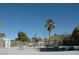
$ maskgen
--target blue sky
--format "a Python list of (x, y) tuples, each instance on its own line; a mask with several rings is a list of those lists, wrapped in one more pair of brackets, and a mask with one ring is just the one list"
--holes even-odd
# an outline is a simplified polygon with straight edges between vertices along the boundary
[[(52, 31), (51, 35), (55, 34), (53, 33), (62, 34), (66, 32), (71, 33), (72, 33), (73, 30), (75, 26), (79, 25), (79, 4), (0, 4), (0, 21), (4, 22), (3, 23), (3, 25), (4, 26), (0, 27), (0, 32), (2, 33), (6, 33), (4, 34), (8, 37), (6, 38), (15, 39), (17, 37), (17, 33), (20, 31), (22, 31), (26, 33), (28, 37), (29, 35), (30, 39), (32, 37), (37, 33), (38, 38), (39, 36), (42, 37), (44, 36), (44, 26), (45, 22), (49, 17), (53, 19), (54, 19), (54, 20), (56, 24), (56, 28), (53, 30)], [(48, 33), (47, 30), (45, 30), (45, 34), (47, 37)]]

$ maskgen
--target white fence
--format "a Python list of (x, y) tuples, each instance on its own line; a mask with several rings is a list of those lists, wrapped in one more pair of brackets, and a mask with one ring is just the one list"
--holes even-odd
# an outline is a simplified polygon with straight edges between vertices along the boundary
[[(4, 41), (0, 41), (0, 48), (4, 48), (17, 47), (25, 46), (30, 47), (42, 47), (46, 46), (49, 42), (40, 42), (42, 41), (38, 42), (27, 42), (17, 41), (5, 40)], [(56, 42), (51, 42), (50, 41), (51, 45), (49, 45), (54, 47), (60, 45)]]

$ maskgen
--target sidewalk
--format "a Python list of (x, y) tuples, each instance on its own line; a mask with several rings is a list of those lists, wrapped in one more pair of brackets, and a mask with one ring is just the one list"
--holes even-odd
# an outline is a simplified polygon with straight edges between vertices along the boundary
[(17, 47), (12, 47), (14, 48), (8, 48), (4, 49), (6, 48), (1, 48), (0, 51), (0, 55), (79, 55), (79, 51), (66, 51), (54, 52), (40, 52), (39, 49), (35, 48), (26, 48), (22, 49)]

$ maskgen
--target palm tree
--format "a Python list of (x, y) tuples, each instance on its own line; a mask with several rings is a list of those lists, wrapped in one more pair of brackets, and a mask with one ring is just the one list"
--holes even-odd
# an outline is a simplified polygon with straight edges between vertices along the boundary
[(49, 32), (49, 44), (50, 42), (50, 34), (51, 30), (55, 28), (55, 24), (53, 20), (50, 18), (46, 21), (45, 26)]

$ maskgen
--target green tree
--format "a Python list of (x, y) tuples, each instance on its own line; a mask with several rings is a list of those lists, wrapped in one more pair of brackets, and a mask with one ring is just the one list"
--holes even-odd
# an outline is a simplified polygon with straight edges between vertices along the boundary
[(77, 26), (73, 31), (71, 37), (72, 42), (73, 40), (74, 45), (79, 45), (79, 26)]
[(70, 34), (66, 34), (62, 36), (63, 40), (63, 45), (67, 46), (71, 46), (72, 44), (71, 39), (70, 41), (71, 35)]
[(67, 31), (64, 35), (63, 33), (63, 40), (70, 40), (71, 34), (67, 34)]
[(50, 42), (50, 34), (51, 30), (55, 28), (55, 24), (54, 21), (50, 18), (45, 22), (45, 26), (49, 32), (49, 44)]
[(27, 36), (24, 32), (20, 31), (22, 32), (18, 32), (18, 38), (14, 39), (17, 41), (19, 40), (25, 42), (29, 42), (30, 40), (28, 36), (27, 38)]
[(20, 39), (16, 38), (15, 37), (15, 41), (18, 41)]

